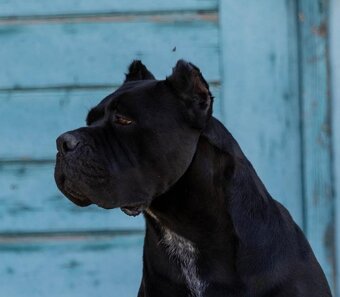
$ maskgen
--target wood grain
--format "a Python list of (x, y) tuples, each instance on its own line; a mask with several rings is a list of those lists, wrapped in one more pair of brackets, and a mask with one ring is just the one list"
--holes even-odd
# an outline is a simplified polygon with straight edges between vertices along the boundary
[(299, 108), (298, 64), (296, 14), (294, 1), (275, 1), (263, 0), (254, 2), (245, 0), (239, 1), (221, 1), (220, 12), (222, 59), (222, 90), (224, 121), (242, 147), (272, 195), (287, 207), (298, 224), (303, 227), (301, 175)]

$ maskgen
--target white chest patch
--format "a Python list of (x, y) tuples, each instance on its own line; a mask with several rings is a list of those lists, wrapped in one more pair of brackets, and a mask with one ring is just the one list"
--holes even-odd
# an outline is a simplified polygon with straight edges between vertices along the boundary
[(192, 242), (182, 237), (168, 229), (163, 227), (163, 238), (161, 242), (166, 248), (168, 253), (171, 260), (175, 260), (181, 268), (182, 273), (192, 297), (203, 297), (206, 285), (199, 277), (197, 269), (197, 252)]

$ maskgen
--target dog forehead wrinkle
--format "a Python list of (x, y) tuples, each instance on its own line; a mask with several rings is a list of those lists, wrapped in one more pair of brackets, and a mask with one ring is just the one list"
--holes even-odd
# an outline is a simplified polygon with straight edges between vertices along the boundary
[(90, 114), (92, 110), (97, 111), (102, 111), (100, 112), (106, 111), (104, 110), (108, 108), (112, 108), (116, 105), (117, 105), (118, 101), (123, 100), (123, 103), (126, 96), (127, 97), (132, 97), (136, 94), (132, 94), (135, 92), (148, 85), (148, 84), (133, 81), (131, 82), (125, 83), (112, 93), (107, 96), (99, 102), (96, 106), (91, 109), (89, 114)]

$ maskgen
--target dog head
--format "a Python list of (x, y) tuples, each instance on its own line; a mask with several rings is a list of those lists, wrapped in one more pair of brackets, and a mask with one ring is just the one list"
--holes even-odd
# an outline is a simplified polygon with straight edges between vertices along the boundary
[(134, 215), (138, 214), (151, 203), (152, 199), (166, 192), (185, 172), (193, 159), (200, 134), (211, 116), (212, 110), (212, 99), (208, 85), (197, 67), (190, 63), (180, 60), (173, 69), (173, 73), (164, 80), (156, 80), (153, 76), (140, 61), (135, 61), (131, 64), (125, 81), (116, 91), (105, 98), (96, 106), (90, 110), (87, 116), (87, 126), (60, 135), (57, 140), (57, 146), (58, 150), (55, 171), (55, 179), (58, 187), (71, 201), (80, 206), (86, 206), (93, 203), (104, 208), (122, 208), (127, 214)]

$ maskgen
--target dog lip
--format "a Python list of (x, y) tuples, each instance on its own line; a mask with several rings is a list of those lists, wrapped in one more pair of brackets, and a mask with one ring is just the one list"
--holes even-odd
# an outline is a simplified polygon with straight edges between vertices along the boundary
[(120, 208), (124, 213), (130, 216), (137, 216), (146, 208), (145, 204), (139, 204), (137, 205), (129, 206), (125, 206)]
[(67, 187), (64, 187), (64, 191), (67, 197), (74, 203), (79, 206), (83, 207), (88, 206), (92, 204), (92, 201), (86, 197), (82, 194), (71, 189)]

